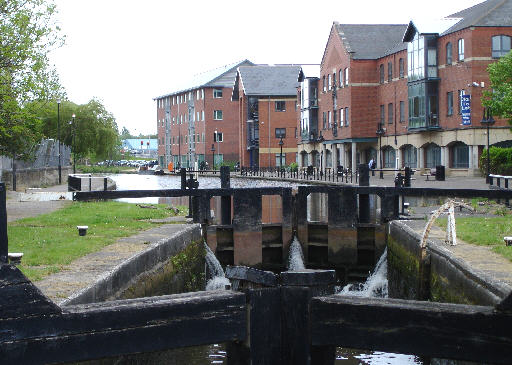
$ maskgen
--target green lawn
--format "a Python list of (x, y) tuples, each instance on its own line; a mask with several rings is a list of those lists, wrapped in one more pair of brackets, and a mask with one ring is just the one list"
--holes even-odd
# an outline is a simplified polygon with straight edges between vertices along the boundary
[[(470, 217), (456, 218), (456, 225), (457, 237), (466, 242), (477, 245), (490, 246), (494, 252), (498, 253), (512, 261), (512, 246), (506, 246), (503, 240), (503, 237), (508, 236), (512, 236), (512, 216), (508, 214), (506, 216), (498, 217), (490, 217), (486, 218), (478, 217)], [(445, 229), (446, 227), (446, 218), (437, 222)]]
[[(135, 204), (108, 201), (106, 202), (75, 202), (69, 206), (46, 215), (14, 221), (8, 224), (9, 252), (24, 252), (22, 263), (19, 267), (31, 281), (36, 281), (51, 273), (58, 271), (73, 260), (113, 243), (119, 238), (132, 235), (141, 230), (148, 229), (157, 224), (148, 220), (155, 218), (162, 218), (176, 214), (168, 209), (168, 205), (154, 205), (155, 209), (142, 208)], [(76, 225), (85, 225), (89, 226), (86, 236), (79, 236)], [(179, 215), (186, 215), (185, 207), (180, 207)]]

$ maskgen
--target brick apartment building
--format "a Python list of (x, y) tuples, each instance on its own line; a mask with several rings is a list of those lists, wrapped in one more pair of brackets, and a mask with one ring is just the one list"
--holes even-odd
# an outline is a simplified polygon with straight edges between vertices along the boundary
[(288, 65), (259, 65), (250, 67), (242, 66), (238, 68), (232, 94), (232, 100), (237, 102), (239, 106), (239, 113), (238, 117), (240, 122), (239, 137), (239, 152), (241, 166), (249, 167), (273, 167), (282, 165), (284, 166), (296, 161), (297, 157), (297, 90), (299, 85), (298, 81), (302, 73), (300, 66)]
[(157, 103), (158, 158), (160, 165), (165, 166), (172, 162), (174, 167), (193, 167), (195, 162), (207, 161), (211, 169), (214, 164), (218, 165), (224, 161), (239, 161), (239, 142), (238, 100), (231, 101), (231, 95), (236, 72), (239, 66), (248, 66), (253, 65), (249, 60), (224, 66), (198, 75), (190, 81), (189, 85), (180, 88), (174, 92), (154, 98)]
[[(373, 159), (379, 160), (378, 167), (391, 168), (409, 166), (415, 168), (429, 168), (444, 164), (447, 175), (471, 176), (479, 175), (479, 157), (487, 144), (486, 125), (482, 123), (483, 109), (481, 104), (482, 90), (489, 90), (489, 79), (486, 70), (487, 65), (510, 51), (512, 32), (512, 0), (489, 0), (452, 15), (436, 24), (423, 24), (412, 22), (400, 25), (366, 24), (333, 24), (321, 63), (320, 78), (301, 78), (299, 124), (298, 161), (300, 166), (330, 167), (339, 165), (350, 168)], [(510, 127), (506, 121), (495, 118), (496, 122), (490, 127), (490, 145), (506, 145), (512, 142)]]

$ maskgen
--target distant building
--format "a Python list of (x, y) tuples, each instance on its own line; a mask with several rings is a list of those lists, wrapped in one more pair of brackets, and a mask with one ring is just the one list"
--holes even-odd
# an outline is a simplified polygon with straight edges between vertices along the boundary
[(297, 130), (296, 117), (298, 80), (302, 71), (300, 66), (288, 65), (260, 65), (249, 67), (238, 67), (231, 100), (239, 102), (240, 140), (239, 148), (241, 166), (252, 167), (272, 167), (289, 164), (297, 160)]
[[(487, 144), (486, 125), (482, 123), (483, 109), (481, 102), (483, 90), (490, 90), (486, 67), (510, 51), (512, 32), (512, 0), (489, 0), (452, 15), (443, 21), (426, 24), (412, 21), (402, 25), (372, 24), (333, 24), (322, 59), (319, 79), (301, 79), (301, 114), (298, 123), (300, 129), (299, 152), (299, 166), (335, 167), (339, 165), (355, 169), (358, 164), (377, 159), (379, 168), (401, 168), (405, 166), (422, 169), (445, 165), (447, 175), (471, 176), (479, 175), (479, 158)], [(489, 132), (490, 144), (501, 145), (512, 141), (510, 127), (505, 120), (500, 120), (495, 117), (496, 121)]]
[(254, 64), (245, 59), (244, 61), (228, 65), (197, 75), (187, 85), (180, 87), (174, 87), (176, 91), (154, 98), (157, 102), (158, 155), (160, 165), (166, 166), (172, 161), (174, 166), (193, 167), (194, 162), (207, 161), (212, 168), (214, 161), (217, 166), (224, 161), (239, 161), (238, 100), (231, 100), (231, 95), (236, 72), (239, 66), (250, 66)]
[(148, 157), (157, 158), (157, 153), (158, 143), (157, 139), (132, 138), (134, 139), (126, 139), (122, 141), (122, 152), (126, 153), (130, 153), (141, 156)]

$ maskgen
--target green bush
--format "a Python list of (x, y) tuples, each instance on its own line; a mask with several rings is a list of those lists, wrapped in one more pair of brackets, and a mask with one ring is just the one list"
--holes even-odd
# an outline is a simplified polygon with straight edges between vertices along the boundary
[(291, 172), (295, 172), (298, 171), (298, 163), (296, 162), (292, 162), (291, 164), (290, 162), (289, 168)]
[[(493, 147), (491, 146), (489, 151), (490, 163), (490, 173), (494, 174), (510, 176), (512, 175), (512, 148), (505, 148)], [(482, 154), (480, 158), (480, 169), (483, 175), (485, 175), (487, 170), (487, 149), (484, 149)]]

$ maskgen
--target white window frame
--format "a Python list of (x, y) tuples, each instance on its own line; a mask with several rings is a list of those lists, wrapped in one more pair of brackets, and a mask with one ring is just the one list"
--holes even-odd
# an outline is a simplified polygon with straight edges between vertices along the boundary
[[(213, 119), (216, 120), (223, 120), (223, 111), (221, 110), (214, 110), (213, 113)], [(219, 116), (219, 112), (220, 114), (220, 119)]]
[[(223, 90), (220, 88), (214, 88), (213, 91), (213, 98), (215, 99), (219, 99), (223, 97)], [(220, 96), (218, 95), (220, 92)]]

